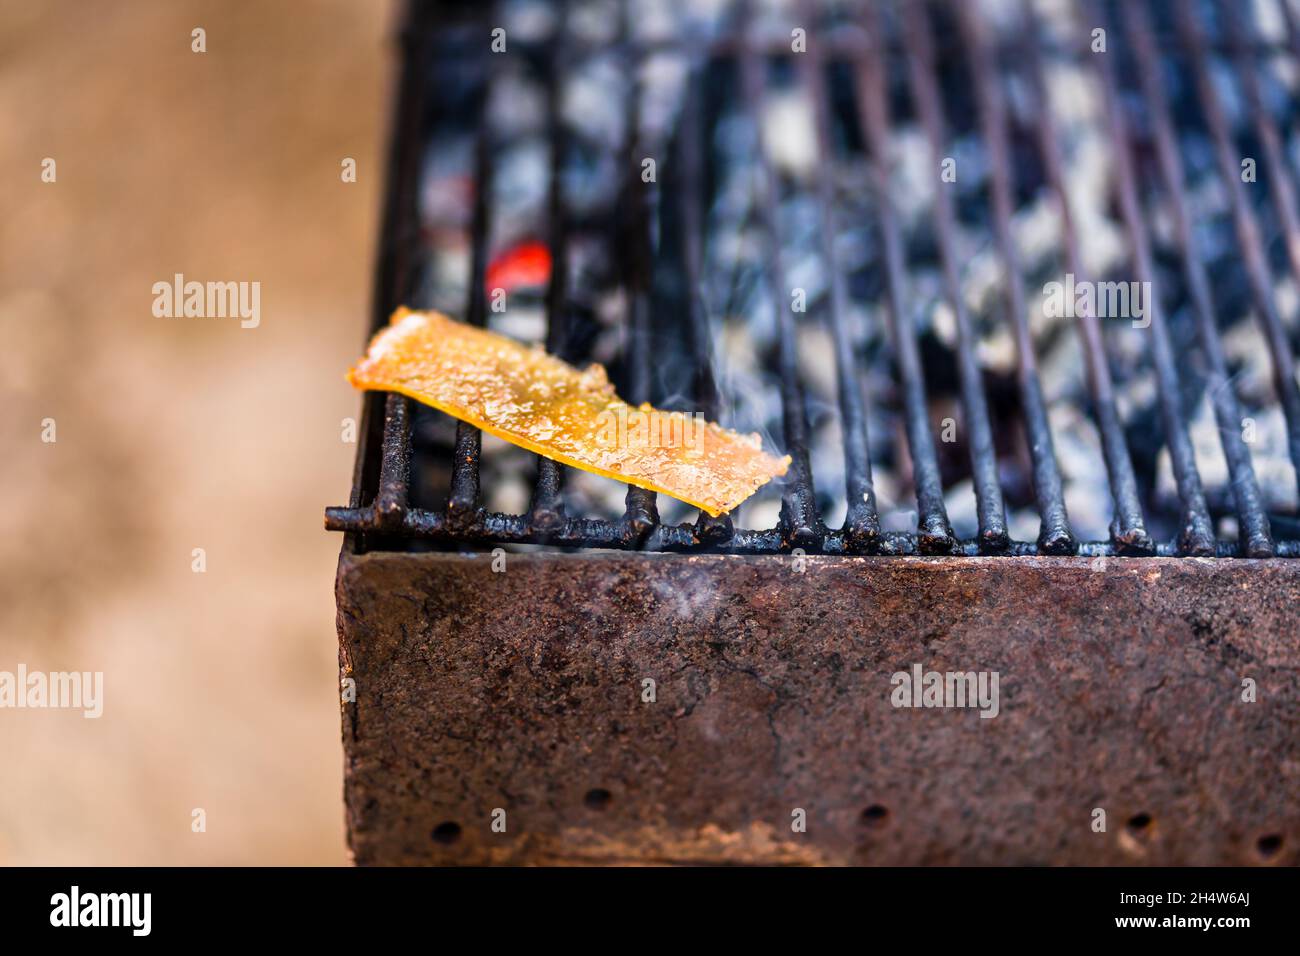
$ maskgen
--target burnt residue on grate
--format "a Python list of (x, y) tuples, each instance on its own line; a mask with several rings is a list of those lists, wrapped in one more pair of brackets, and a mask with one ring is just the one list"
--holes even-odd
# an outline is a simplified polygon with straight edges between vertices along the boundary
[(1286, 3), (920, 2), (506, 2), (494, 6), (413, 2), (405, 25), (373, 328), (398, 304), (434, 308), (546, 348), (576, 364), (601, 361), (628, 400), (700, 412), (792, 456), (790, 473), (724, 518), (712, 519), (675, 500), (553, 464), (403, 398), (370, 395), (350, 506), (327, 509), (326, 527), (352, 533), (355, 550), (541, 545), (670, 551), (978, 554), (1299, 556), (1300, 385), (1293, 360), (1300, 336), (1300, 214), (1293, 184), (1300, 28)]

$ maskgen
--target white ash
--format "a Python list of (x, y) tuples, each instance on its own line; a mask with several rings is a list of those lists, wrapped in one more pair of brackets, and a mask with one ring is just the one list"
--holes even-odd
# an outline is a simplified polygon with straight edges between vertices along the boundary
[(640, 88), (643, 92), (640, 106), (642, 141), (650, 143), (666, 143), (675, 129), (681, 112), (691, 74), (689, 59), (678, 54), (660, 54), (645, 58), (640, 73)]
[(530, 304), (523, 303), (512, 306), (503, 312), (488, 312), (489, 326), (492, 330), (524, 342), (537, 342), (544, 341), (546, 333), (546, 315), (543, 306), (539, 303)]
[(771, 488), (770, 484), (740, 506), (734, 518), (737, 527), (761, 529), (778, 527), (781, 511), (781, 500), (778, 492), (766, 489)]
[(524, 75), (520, 69), (508, 67), (493, 71), (488, 108), (489, 121), (495, 129), (509, 130), (512, 138), (533, 134), (540, 136), (544, 135), (546, 126), (546, 90), (532, 78)]
[(773, 91), (765, 100), (763, 119), (763, 141), (765, 149), (777, 171), (790, 176), (803, 177), (811, 174), (817, 162), (817, 139), (811, 105), (801, 90)]
[(606, 55), (585, 60), (574, 65), (564, 89), (563, 104), (563, 120), (575, 128), (580, 128), (597, 142), (608, 144), (613, 147), (605, 152), (612, 160), (618, 153), (618, 146), (625, 141), (625, 129), (628, 119), (625, 108), (626, 90), (629, 80), (625, 63), (621, 57)]
[(1078, 398), (1087, 388), (1084, 348), (1081, 340), (1073, 328), (1062, 330), (1059, 338), (1039, 355), (1038, 368), (1044, 396), (1051, 413), (1059, 408), (1063, 412), (1077, 410), (1079, 403)]
[(1106, 466), (1099, 436), (1093, 422), (1086, 417), (1077, 405), (1055, 401), (1049, 408), (1049, 418), (1054, 439), (1054, 447), (1062, 476), (1064, 497), (1072, 528), (1082, 540), (1106, 540), (1113, 507)]
[(945, 488), (944, 499), (950, 522), (955, 533), (962, 539), (973, 539), (978, 533), (978, 521), (973, 482), (967, 477)]
[(824, 402), (832, 404), (835, 400), (838, 378), (832, 334), (825, 324), (820, 322), (805, 321), (800, 324), (798, 332), (798, 364), (801, 378), (807, 391)]
[[(1220, 488), (1228, 485), (1228, 470), (1219, 438), (1217, 423), (1208, 396), (1203, 396), (1197, 404), (1194, 412), (1187, 420), (1188, 429), (1202, 483), (1205, 488)], [(1172, 464), (1167, 447), (1161, 449), (1158, 460), (1157, 489), (1160, 494), (1168, 496), (1172, 500), (1176, 500), (1177, 492), (1172, 470)]]
[[(843, 484), (844, 464), (842, 456), (843, 435), (837, 406), (823, 401), (812, 403), (809, 411), (813, 438), (810, 456), (818, 499), (822, 504), (822, 518), (830, 527), (837, 527), (843, 524), (847, 509)], [(838, 477), (839, 485), (831, 485)]]
[(493, 208), (502, 212), (493, 219), (492, 228), (494, 245), (500, 248), (509, 247), (522, 238), (536, 233), (545, 208), (548, 185), (548, 153), (545, 141), (540, 138), (530, 138), (498, 151), (496, 173), (492, 186)]
[(469, 225), (473, 198), (467, 190), (463, 179), (450, 173), (454, 171), (469, 171), (472, 167), (473, 141), (467, 136), (445, 138), (424, 157), (425, 174), (421, 180), (420, 201), (422, 213), (426, 221), (445, 230), (465, 231)]
[(936, 179), (934, 166), (930, 159), (930, 147), (923, 131), (916, 125), (895, 128), (888, 149), (889, 157), (890, 189), (889, 198), (902, 224), (912, 230), (924, 219), (929, 219)]
[(484, 505), (490, 511), (508, 514), (519, 514), (527, 511), (531, 496), (531, 485), (535, 472), (535, 458), (525, 450), (486, 433), (482, 437), (484, 471), (481, 477), (481, 484), (485, 498)]
[(1285, 325), (1292, 329), (1297, 327), (1297, 316), (1300, 311), (1300, 287), (1289, 273), (1278, 277), (1275, 287), (1275, 303)]
[(557, 20), (555, 5), (543, 0), (514, 0), (514, 2), (502, 4), (500, 10), (500, 17), (508, 38), (513, 36), (517, 41), (530, 42), (540, 42), (553, 35)]
[[(1246, 414), (1252, 423), (1253, 439), (1247, 445), (1265, 509), (1283, 513), (1293, 513), (1297, 507), (1297, 496), (1294, 475), (1287, 457), (1287, 436), (1285, 419), (1280, 408), (1272, 406)], [(1208, 395), (1202, 397), (1189, 421), (1189, 430), (1202, 483), (1208, 494), (1217, 492), (1217, 497), (1230, 503), (1228, 492), (1230, 485), (1227, 464), (1223, 454), (1218, 427)], [(1162, 449), (1158, 461), (1157, 495), (1172, 502), (1177, 499), (1177, 490), (1167, 449)]]
[(613, 42), (618, 36), (620, 13), (618, 0), (575, 0), (570, 5), (568, 13), (568, 26), (571, 36), (579, 42), (594, 45)]
[(1231, 384), (1237, 395), (1247, 407), (1260, 407), (1275, 404), (1272, 380), (1272, 363), (1268, 347), (1260, 328), (1250, 314), (1226, 328), (1221, 337), (1224, 354), (1230, 368), (1235, 370)]
[(1297, 492), (1296, 479), (1288, 454), (1287, 429), (1284, 414), (1279, 406), (1272, 405), (1266, 408), (1252, 411), (1250, 416), (1254, 420), (1255, 440), (1250, 446), (1257, 478), (1260, 484), (1266, 508), (1281, 513), (1294, 514), (1300, 506), (1300, 496)]

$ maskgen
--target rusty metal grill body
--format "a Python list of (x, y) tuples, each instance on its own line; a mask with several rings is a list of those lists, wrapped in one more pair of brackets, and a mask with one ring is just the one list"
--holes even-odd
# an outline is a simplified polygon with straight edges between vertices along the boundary
[[(696, 514), (630, 487), (617, 514), (587, 513), (572, 470), (529, 455), (527, 507), (488, 507), (502, 473), (478, 430), (395, 395), (368, 394), (350, 504), (327, 510), (326, 527), (348, 533), (337, 582), (342, 667), (360, 696), (343, 710), (350, 834), (359, 862), (1273, 862), (1295, 858), (1300, 725), (1300, 562), (1295, 492), (1300, 451), (1297, 327), (1286, 284), (1300, 281), (1300, 223), (1293, 186), (1292, 102), (1265, 67), (1300, 54), (1300, 31), (1285, 1), (1271, 35), (1228, 3), (1003, 4), (999, 22), (967, 3), (788, 3), (764, 12), (734, 2), (697, 21), (686, 4), (504, 3), (497, 9), (413, 2), (405, 26), (372, 331), (399, 305), (436, 308), (496, 328), (491, 274), (505, 240), (531, 234), (550, 252), (535, 338), (571, 362), (606, 361), (623, 398), (753, 423), (793, 461), (770, 526)], [(1062, 328), (1076, 347), (1081, 410), (1108, 513), (1072, 519), (1054, 369), (1030, 310), (1036, 284), (1065, 275), (1150, 283), (1146, 328), (1133, 329), (1086, 309)], [(888, 724), (887, 675), (921, 658), (1004, 670), (1012, 683), (1009, 718), (956, 725)], [(1098, 105), (1089, 124), (1104, 152), (1105, 184), (1079, 183), (1070, 161), (1078, 136), (1059, 122), (1048, 77), (1063, 62), (1083, 76)], [(498, 120), (533, 110), (545, 159), (534, 231), (520, 227), (507, 199), (529, 182)], [(754, 419), (728, 370), (734, 322), (766, 329), (760, 372), (776, 400)], [(573, 120), (572, 78), (602, 61), (623, 122), (603, 139)], [(762, 137), (773, 99), (795, 94), (814, 157), (793, 173)], [(936, 182), (947, 159), (979, 188), (937, 183), (920, 217), (899, 184), (898, 144)], [(1239, 396), (1240, 354), (1225, 343), (1248, 325), (1268, 360), (1267, 405)], [(1123, 247), (1104, 275), (1090, 276), (1088, 190), (1105, 189), (1104, 215)], [(1031, 200), (1052, 207), (1052, 254), (1025, 254), (1022, 219)], [(971, 294), (971, 233), (997, 274), (983, 298)], [(1243, 678), (1269, 685), (1271, 710), (1232, 710)], [(1279, 425), (1266, 472), (1250, 428), (1266, 413)], [(744, 189), (741, 241), (718, 226), (738, 180)], [(483, 550), (538, 545), (556, 553), (508, 555), (511, 572), (495, 575)], [(666, 107), (653, 79), (666, 56), (682, 77)], [(1111, 837), (1093, 837), (1087, 814), (1103, 804), (1119, 815)], [(998, 374), (985, 361), (990, 327), (1010, 346)], [(642, 22), (649, 7), (673, 9), (675, 28), (657, 32)], [(804, 838), (787, 835), (790, 809), (814, 804)], [(659, 681), (663, 711), (641, 706), (643, 679)], [(731, 256), (745, 294), (715, 288)], [(503, 835), (488, 825), (498, 807), (523, 820)], [(1199, 402), (1213, 422), (1210, 448), (1192, 425)], [(1259, 161), (1259, 183), (1241, 181), (1246, 152)], [(1262, 763), (1270, 768), (1254, 785), (1228, 786)], [(809, 335), (821, 336), (817, 368), (807, 361)], [(1160, 831), (1122, 824), (1154, 815)]]

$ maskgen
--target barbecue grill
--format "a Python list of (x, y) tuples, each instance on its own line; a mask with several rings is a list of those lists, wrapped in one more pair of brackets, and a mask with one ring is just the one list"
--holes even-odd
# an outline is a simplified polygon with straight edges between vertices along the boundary
[[(411, 3), (407, 9), (371, 332), (399, 305), (435, 309), (536, 342), (574, 363), (605, 362), (624, 399), (689, 410), (763, 437), (793, 460), (785, 480), (721, 519), (480, 437), (478, 430), (397, 395), (367, 394), (351, 502), (326, 512), (326, 527), (346, 533), (337, 586), (342, 666), (349, 836), (357, 862), (1275, 862), (1295, 859), (1300, 835), (1300, 651), (1300, 525), (1296, 504), (1300, 393), (1295, 367), (1300, 230), (1293, 184), (1297, 19), (1285, 0), (1270, 4), (780, 3)], [(1000, 714), (894, 707), (889, 676), (911, 668), (1001, 674)], [(1049, 283), (1068, 275), (1072, 287), (1136, 283), (1145, 305), (1117, 317), (1091, 304), (1053, 322), (1042, 306)]]

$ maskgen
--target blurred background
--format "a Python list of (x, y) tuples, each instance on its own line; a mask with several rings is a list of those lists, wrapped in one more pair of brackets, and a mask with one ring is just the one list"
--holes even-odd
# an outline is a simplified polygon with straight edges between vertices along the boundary
[[(368, 310), (395, 18), (389, 3), (59, 2), (32, 4), (6, 0), (0, 7), (0, 172), (5, 216), (0, 221), (0, 364), (5, 494), (0, 497), (0, 671), (104, 671), (104, 711), (97, 721), (68, 710), (0, 710), (0, 864), (345, 864), (333, 574), (341, 538), (322, 530), (323, 506), (347, 500), (355, 445), (344, 442), (341, 421), (360, 412), (342, 374), (362, 345)], [(242, 330), (237, 319), (155, 318), (151, 286), (177, 273), (188, 279), (261, 282), (261, 326)], [(345, 157), (357, 162), (357, 183), (340, 181)], [(206, 30), (206, 53), (191, 52), (192, 29)], [(56, 182), (41, 182), (44, 159), (56, 160)], [(45, 418), (55, 419), (57, 442), (41, 441)], [(206, 573), (191, 570), (194, 548), (206, 552)], [(193, 810), (205, 810), (206, 832), (192, 832)]]

